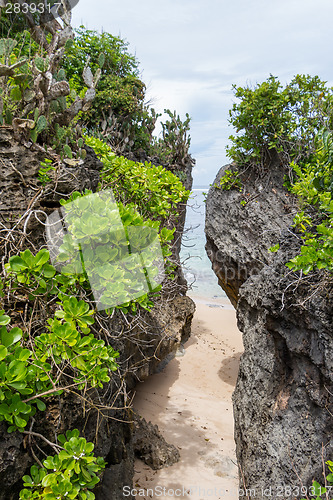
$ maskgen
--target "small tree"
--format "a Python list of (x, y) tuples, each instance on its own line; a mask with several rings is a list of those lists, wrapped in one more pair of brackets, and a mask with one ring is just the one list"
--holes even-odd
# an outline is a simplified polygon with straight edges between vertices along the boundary
[(271, 75), (265, 82), (257, 85), (254, 89), (234, 86), (235, 96), (242, 101), (235, 103), (230, 111), (230, 122), (239, 134), (230, 136), (232, 145), (227, 148), (227, 153), (230, 158), (240, 165), (249, 163), (260, 167), (268, 164), (273, 153), (277, 152), (283, 164), (289, 164), (291, 160), (297, 161), (309, 157), (314, 149), (314, 139), (320, 128), (332, 122), (332, 110), (333, 98), (332, 89), (327, 87), (325, 82), (321, 81), (318, 76), (298, 75), (284, 88), (276, 77)]

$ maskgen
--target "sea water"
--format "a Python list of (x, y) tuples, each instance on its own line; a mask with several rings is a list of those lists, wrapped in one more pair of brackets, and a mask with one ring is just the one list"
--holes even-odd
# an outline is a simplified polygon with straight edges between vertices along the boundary
[(215, 299), (227, 297), (218, 283), (217, 278), (211, 267), (211, 262), (206, 253), (205, 247), (206, 239), (204, 230), (205, 222), (205, 193), (207, 193), (209, 188), (196, 188), (192, 190), (192, 193), (188, 202), (184, 233), (182, 241), (181, 260), (183, 264), (184, 274), (190, 287), (188, 295), (193, 296)]

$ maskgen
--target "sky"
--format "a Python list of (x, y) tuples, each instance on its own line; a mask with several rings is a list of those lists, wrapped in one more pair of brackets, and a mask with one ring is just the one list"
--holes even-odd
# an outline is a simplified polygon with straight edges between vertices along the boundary
[(231, 86), (253, 86), (267, 79), (270, 74), (278, 77), (283, 84), (287, 83), (298, 73), (317, 75), (333, 86), (333, 66), (332, 62), (333, 46), (333, 0), (143, 0), (139, 2), (134, 0), (80, 0), (73, 10), (72, 25), (76, 27), (82, 24), (88, 28), (99, 31), (103, 30), (129, 41), (129, 51), (135, 54), (140, 63), (141, 77), (147, 86), (147, 98), (158, 113), (168, 108), (175, 111), (184, 119), (187, 112), (191, 117), (191, 155), (197, 160), (193, 173), (195, 187), (207, 186), (212, 183), (220, 167), (229, 162), (224, 150), (233, 131), (229, 123), (229, 110), (236, 101)]

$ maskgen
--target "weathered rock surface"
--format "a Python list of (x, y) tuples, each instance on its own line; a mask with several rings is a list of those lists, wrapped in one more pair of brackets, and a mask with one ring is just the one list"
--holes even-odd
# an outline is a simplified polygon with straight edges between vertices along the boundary
[[(247, 173), (242, 179), (247, 193), (210, 189), (207, 201), (206, 228), (208, 254), (220, 283), (237, 309), (238, 325), (243, 334), (244, 348), (236, 387), (233, 397), (234, 408), (236, 451), (240, 470), (240, 488), (252, 489), (250, 498), (302, 498), (302, 493), (297, 494), (297, 487), (310, 487), (314, 478), (323, 484), (322, 467), (322, 451), (326, 460), (333, 458), (333, 405), (333, 282), (323, 282), (323, 277), (315, 276), (301, 280), (284, 265), (300, 250), (300, 239), (290, 231), (296, 204), (282, 185), (284, 172), (277, 162), (266, 175), (259, 178)], [(266, 250), (279, 241), (281, 249), (276, 253), (270, 253)], [(244, 208), (239, 202), (244, 198), (250, 200)], [(223, 175), (224, 167), (219, 172), (216, 181)]]
[[(274, 256), (268, 252), (268, 248), (277, 242), (282, 232), (290, 226), (293, 218), (294, 200), (283, 186), (283, 177), (285, 172), (281, 172), (280, 164), (276, 164), (264, 178), (246, 172), (242, 180), (245, 190), (244, 194), (234, 189), (227, 191), (211, 187), (206, 203), (206, 221), (205, 230), (207, 242), (206, 247), (207, 253), (212, 263), (213, 269), (219, 280), (219, 284), (226, 292), (233, 305), (237, 304), (239, 288), (250, 275), (258, 273), (262, 268), (274, 260)], [(230, 165), (221, 168), (214, 182), (218, 184), (226, 169), (230, 169)], [(247, 202), (244, 207), (241, 202)]]
[[(48, 402), (46, 412), (36, 412), (33, 432), (42, 434), (53, 443), (56, 434), (64, 433), (68, 429), (78, 428), (88, 441), (95, 441), (95, 454), (104, 457), (108, 464), (101, 482), (94, 491), (98, 500), (118, 500), (123, 497), (122, 491), (124, 486), (132, 486), (134, 458), (132, 413), (128, 406), (128, 391), (135, 386), (136, 380), (143, 380), (154, 372), (159, 363), (188, 338), (195, 307), (193, 301), (174, 288), (165, 289), (152, 312), (142, 311), (139, 317), (125, 316), (119, 311), (110, 318), (105, 316), (101, 330), (96, 332), (102, 338), (106, 338), (114, 348), (120, 352), (119, 370), (113, 374), (110, 384), (95, 394), (88, 391), (86, 397), (98, 398), (98, 410), (87, 407), (83, 400), (70, 393)], [(42, 150), (34, 150), (14, 141), (12, 127), (0, 127), (0, 261), (3, 267), (9, 257), (28, 247), (36, 253), (45, 243), (43, 222), (46, 216), (59, 206), (59, 200), (74, 191), (96, 190), (102, 165), (91, 149), (87, 148), (87, 157), (83, 165), (76, 167), (60, 164), (55, 174), (50, 172), (51, 180), (42, 191), (38, 178), (40, 162), (49, 156)], [(31, 451), (31, 444), (38, 453), (37, 445), (50, 455), (54, 451), (38, 438), (16, 433), (8, 434), (6, 424), (0, 423), (0, 477), (1, 483), (0, 500), (18, 499), (18, 493), (22, 487), (22, 477), (35, 461)], [(181, 223), (177, 230), (182, 230)]]
[(146, 421), (144, 418), (134, 413), (133, 415), (134, 427), (134, 432), (133, 443), (135, 455), (142, 460), (153, 469), (156, 470), (172, 465), (178, 462), (180, 458), (180, 454), (177, 448), (173, 444), (168, 444), (160, 433), (158, 426)]

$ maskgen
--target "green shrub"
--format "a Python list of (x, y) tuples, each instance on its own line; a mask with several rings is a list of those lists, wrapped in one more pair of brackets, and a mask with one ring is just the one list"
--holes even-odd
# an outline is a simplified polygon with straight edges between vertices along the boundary
[(27, 249), (18, 256), (11, 257), (6, 267), (12, 291), (27, 294), (30, 300), (58, 295), (60, 308), (47, 321), (46, 332), (34, 337), (32, 347), (30, 341), (24, 337), (22, 330), (16, 327), (8, 330), (7, 326), (10, 322), (10, 317), (6, 315), (4, 310), (0, 310), (0, 418), (9, 424), (8, 433), (18, 429), (23, 431), (29, 420), (36, 412), (36, 405), (39, 410), (45, 410), (46, 405), (40, 400), (60, 393), (68, 386), (79, 390), (88, 387), (101, 387), (110, 380), (109, 373), (117, 369), (116, 360), (118, 354), (102, 340), (98, 340), (90, 332), (90, 326), (94, 323), (93, 312), (83, 300), (78, 301), (75, 296), (69, 296), (65, 293), (71, 291), (72, 279), (61, 275), (49, 263), (49, 252), (44, 249), (35, 256)]
[(176, 114), (176, 110), (172, 113), (169, 109), (164, 109), (164, 112), (170, 117), (165, 122), (161, 122), (162, 128), (162, 138), (155, 140), (151, 148), (152, 154), (156, 154), (161, 160), (171, 164), (175, 164), (182, 165), (188, 157), (191, 139), (189, 135), (191, 117), (186, 112), (186, 118), (183, 122), (178, 114)]
[(51, 500), (62, 499), (69, 499), (92, 500), (96, 497), (91, 491), (100, 480), (98, 474), (105, 468), (106, 462), (100, 457), (96, 458), (93, 454), (94, 444), (79, 436), (79, 431), (76, 429), (72, 431), (67, 431), (66, 436), (62, 435), (58, 436), (59, 447), (60, 449), (58, 454), (54, 456), (49, 456), (43, 460), (43, 468), (33, 465), (30, 470), (30, 475), (23, 476), (24, 489), (20, 491), (20, 499), (24, 500), (37, 499)]
[(302, 167), (294, 163), (292, 165), (294, 170), (297, 175), (297, 179), (290, 190), (299, 197), (302, 210), (294, 217), (294, 227), (301, 232), (303, 243), (300, 254), (291, 260), (286, 266), (295, 271), (301, 271), (306, 274), (315, 269), (333, 271), (333, 202), (332, 198), (333, 190), (333, 134), (327, 130), (323, 130), (317, 137), (317, 148), (310, 162), (306, 163)]
[(101, 77), (96, 90), (96, 95), (90, 110), (81, 115), (81, 124), (88, 130), (89, 134), (106, 141), (120, 152), (135, 150), (139, 148), (149, 148), (158, 115), (144, 103), (145, 98), (146, 86), (139, 78), (138, 60), (127, 51), (128, 43), (122, 39), (105, 32), (101, 33), (87, 29), (82, 26), (76, 32), (74, 42), (67, 51), (63, 62), (63, 66), (72, 86), (79, 95), (86, 89), (86, 83), (82, 77), (82, 73), (88, 59), (93, 72), (101, 68)]
[(180, 202), (185, 203), (189, 195), (189, 191), (186, 191), (180, 179), (162, 166), (156, 166), (146, 162), (145, 164), (134, 162), (113, 153), (110, 147), (98, 139), (92, 138), (86, 138), (86, 143), (93, 148), (102, 161), (104, 165), (101, 176), (102, 180), (100, 188), (112, 188), (117, 200), (123, 204), (130, 203), (134, 203), (141, 215), (154, 220), (163, 218), (167, 218), (172, 214), (177, 215), (177, 206)]
[(93, 30), (88, 30), (84, 26), (80, 26), (80, 28), (76, 29), (74, 43), (66, 50), (66, 54), (62, 64), (68, 78), (74, 81), (76, 90), (81, 90), (85, 85), (82, 74), (88, 58), (92, 72), (96, 72), (100, 66), (102, 70), (101, 83), (103, 86), (104, 78), (112, 75), (121, 78), (125, 78), (129, 76), (137, 77), (139, 73), (138, 62), (136, 58), (128, 52), (128, 43), (119, 37), (114, 36), (106, 32), (99, 33)]
[(277, 152), (284, 163), (288, 164), (291, 160), (298, 161), (305, 158), (309, 158), (314, 149), (314, 140), (317, 133), (324, 125), (330, 127), (332, 123), (332, 110), (333, 100), (332, 89), (327, 87), (317, 76), (298, 75), (284, 88), (276, 77), (271, 75), (265, 82), (257, 85), (252, 89), (248, 87), (243, 88), (234, 86), (235, 96), (242, 101), (234, 104), (230, 112), (230, 122), (239, 134), (230, 136), (232, 145), (227, 147), (227, 155), (239, 165), (249, 164), (259, 167), (267, 165), (273, 153)]

